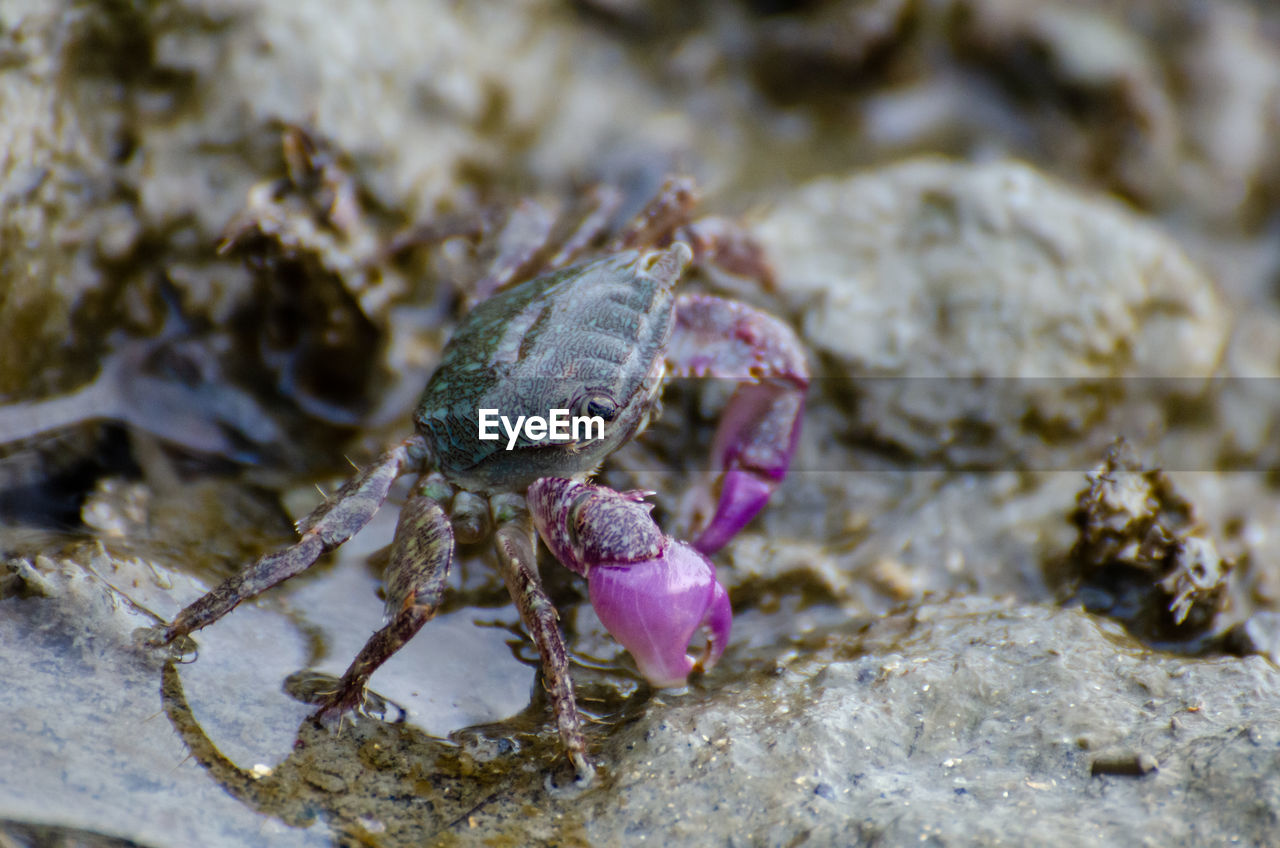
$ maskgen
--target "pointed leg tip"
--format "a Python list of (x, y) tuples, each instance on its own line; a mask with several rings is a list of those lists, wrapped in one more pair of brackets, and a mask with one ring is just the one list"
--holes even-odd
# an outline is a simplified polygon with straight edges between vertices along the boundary
[(137, 628), (132, 634), (133, 645), (143, 650), (162, 653), (166, 658), (183, 664), (194, 662), (198, 655), (198, 647), (191, 637), (176, 630), (174, 626), (156, 625), (157, 626)]
[(583, 754), (575, 752), (568, 755), (573, 767), (573, 777), (568, 780), (556, 780), (563, 769), (554, 769), (546, 774), (544, 780), (544, 787), (549, 795), (558, 798), (574, 798), (593, 786), (596, 781), (597, 773), (594, 767)]
[(390, 723), (404, 722), (408, 714), (404, 708), (362, 685), (352, 685), (335, 676), (322, 672), (306, 670), (290, 676), (284, 683), (284, 690), (297, 701), (318, 707), (309, 718), (313, 723), (331, 730), (340, 730), (348, 720), (367, 718)]

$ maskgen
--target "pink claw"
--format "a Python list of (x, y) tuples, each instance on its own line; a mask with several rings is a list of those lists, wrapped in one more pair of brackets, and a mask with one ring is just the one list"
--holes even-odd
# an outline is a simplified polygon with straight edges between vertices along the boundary
[[(731, 614), (727, 593), (716, 580), (713, 566), (703, 555), (685, 543), (673, 541), (663, 556), (625, 565), (597, 565), (588, 572), (589, 592), (592, 605), (607, 630), (630, 651), (642, 673), (655, 688), (685, 686), (688, 674), (697, 668), (712, 668), (722, 654), (730, 632)], [(702, 657), (696, 660), (686, 650), (697, 629), (707, 628), (707, 645)]]
[[(727, 592), (717, 581), (713, 564), (694, 547), (663, 535), (649, 515), (650, 507), (634, 493), (621, 494), (606, 488), (559, 478), (541, 478), (528, 489), (528, 500), (538, 533), (563, 565), (587, 577), (592, 606), (608, 631), (633, 655), (641, 672), (656, 688), (685, 686), (690, 671), (712, 668), (723, 654), (730, 635), (732, 614)], [(706, 647), (698, 659), (687, 654), (689, 643), (700, 630), (705, 633)]]
[(711, 555), (722, 547), (765, 506), (771, 494), (785, 476), (799, 437), (805, 396), (804, 386), (787, 381), (775, 380), (739, 386), (722, 418), (713, 447), (713, 460), (724, 472), (714, 515), (694, 542), (696, 549)]
[(713, 443), (713, 470), (720, 475), (719, 486), (700, 487), (692, 491), (686, 507), (701, 530), (693, 545), (707, 555), (722, 547), (763, 508), (769, 497), (785, 475), (798, 440), (809, 374), (803, 346), (789, 325), (751, 306), (711, 296), (694, 294), (677, 298), (677, 323), (666, 355), (672, 376), (729, 379), (740, 383), (724, 412)]
[(714, 516), (696, 540), (695, 545), (698, 550), (709, 555), (719, 550), (766, 505), (776, 482), (735, 469), (726, 472), (721, 484), (721, 493)]

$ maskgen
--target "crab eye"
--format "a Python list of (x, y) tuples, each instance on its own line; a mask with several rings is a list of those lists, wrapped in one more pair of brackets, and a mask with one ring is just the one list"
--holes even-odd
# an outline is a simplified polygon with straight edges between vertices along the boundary
[(618, 414), (618, 405), (611, 397), (602, 393), (595, 393), (579, 399), (575, 413), (580, 416), (593, 417), (600, 417), (606, 422), (612, 422)]

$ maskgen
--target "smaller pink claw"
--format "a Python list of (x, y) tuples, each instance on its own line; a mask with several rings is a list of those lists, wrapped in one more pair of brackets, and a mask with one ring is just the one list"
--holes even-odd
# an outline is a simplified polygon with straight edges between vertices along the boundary
[[(558, 478), (542, 478), (529, 487), (528, 500), (538, 533), (563, 565), (587, 577), (591, 603), (604, 626), (631, 653), (643, 675), (656, 687), (685, 686), (689, 672), (713, 667), (725, 650), (731, 631), (732, 613), (727, 593), (717, 581), (713, 564), (694, 547), (663, 535), (649, 516), (650, 505), (606, 488)], [(700, 630), (705, 634), (706, 646), (699, 659), (687, 654), (690, 642)]]
[(762, 509), (785, 476), (799, 438), (805, 397), (805, 382), (771, 380), (753, 384), (743, 384), (737, 390), (723, 416), (713, 446), (713, 460), (724, 471), (714, 515), (694, 541), (694, 546), (703, 553), (712, 554), (719, 550)]
[(698, 550), (711, 554), (719, 550), (765, 506), (776, 483), (742, 470), (732, 469), (725, 473), (721, 486), (721, 494), (715, 514), (704, 531), (699, 535), (695, 543)]

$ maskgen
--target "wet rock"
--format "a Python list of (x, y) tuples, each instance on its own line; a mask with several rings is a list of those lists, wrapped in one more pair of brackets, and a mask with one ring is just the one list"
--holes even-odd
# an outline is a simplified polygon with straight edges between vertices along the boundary
[[(364, 546), (197, 634), (199, 661), (162, 669), (130, 639), (149, 609), (166, 617), (205, 589), (175, 564), (207, 558), (219, 569), (273, 547), (281, 516), (252, 498), (236, 507), (238, 483), (167, 489), (160, 474), (88, 484), (87, 522), (73, 539), (0, 529), (0, 549), (32, 552), (0, 568), (0, 747), (25, 766), (0, 782), (0, 833), (36, 833), (31, 817), (150, 844), (429, 844), (440, 841), (826, 843), (947, 841), (1097, 844), (1268, 840), (1277, 813), (1275, 671), (1263, 657), (1191, 659), (1144, 650), (1110, 620), (1051, 607), (1042, 567), (1072, 547), (1070, 512), (1082, 473), (1128, 422), (1196, 431), (1202, 459), (1226, 447), (1263, 468), (1275, 454), (1273, 418), (1242, 392), (1227, 411), (1211, 400), (1173, 410), (1115, 376), (1191, 378), (1165, 397), (1193, 397), (1229, 335), (1224, 302), (1172, 242), (1212, 243), (1240, 324), (1227, 374), (1265, 377), (1275, 372), (1274, 260), (1249, 228), (1268, 219), (1275, 194), (1273, 12), (1228, 2), (1206, 5), (1146, 4), (1134, 15), (1068, 2), (869, 3), (838, 21), (855, 40), (830, 39), (839, 3), (714, 4), (647, 31), (601, 30), (561, 4), (335, 3), (58, 3), (0, 0), (0, 83), (13, 156), (3, 165), (0, 270), (88, 297), (71, 345), (96, 352), (116, 325), (143, 337), (162, 323), (147, 281), (161, 270), (219, 328), (242, 307), (256, 280), (214, 247), (251, 192), (287, 173), (280, 128), (300, 124), (332, 143), (372, 230), (393, 232), (529, 188), (561, 197), (569, 175), (615, 173), (642, 187), (679, 160), (735, 212), (765, 189), (775, 203), (761, 224), (781, 276), (775, 298), (803, 322), (821, 369), (795, 471), (771, 508), (716, 561), (739, 609), (730, 655), (688, 691), (652, 693), (630, 676), (568, 577), (552, 577), (601, 783), (569, 800), (547, 788), (563, 763), (530, 652), (507, 607), (444, 613), (374, 679), (374, 688), (410, 714), (404, 725), (363, 722), (336, 735), (320, 731), (280, 685), (302, 667), (339, 673), (381, 618)], [(1279, 519), (1274, 488), (1259, 475), (1172, 474), (1248, 590), (1253, 653), (1265, 643), (1260, 608), (1280, 603), (1270, 551)], [(442, 279), (404, 263), (370, 286), (309, 241), (321, 273), (263, 303), (278, 309), (317, 280), (347, 300), (322, 298), (293, 324), (323, 339), (327, 304), (368, 320), (384, 340), (397, 302), (431, 306), (389, 350), (425, 370), (450, 319), (434, 302)], [(27, 288), (0, 303), (9, 346), (0, 383), (33, 398), (76, 388), (98, 372), (97, 356), (24, 372), (68, 336), (72, 306), (37, 302)], [(1053, 173), (1128, 193), (1184, 229), (1210, 219), (1227, 229), (1172, 239), (1113, 203), (1075, 193), (1019, 165), (915, 162), (794, 189), (797, 182), (928, 147), (980, 157), (1019, 151)], [(774, 71), (786, 108), (759, 96), (752, 81), (769, 51), (795, 63)], [(617, 20), (656, 20), (672, 4), (607, 0)], [(659, 513), (676, 507), (680, 481), (660, 486)], [(346, 469), (332, 444), (313, 461)], [(827, 85), (792, 70), (830, 69)], [(459, 557), (475, 583), (481, 558)], [(928, 377), (893, 395), (902, 376)], [(311, 479), (269, 485), (309, 491)]]
[(170, 480), (167, 486), (154, 487), (140, 482), (107, 477), (99, 481), (82, 506), (81, 517), (85, 527), (95, 535), (105, 551), (117, 559), (137, 558), (160, 564), (158, 573), (166, 573), (181, 564), (181, 572), (213, 582), (236, 572), (265, 548), (289, 543), (295, 536), (292, 524), (271, 493), (224, 479), (212, 478), (187, 481)]
[(917, 160), (846, 178), (816, 181), (781, 200), (757, 229), (780, 270), (780, 287), (801, 312), (805, 337), (826, 365), (815, 389), (847, 416), (840, 438), (865, 442), (911, 463), (986, 468), (1061, 468), (1088, 463), (1119, 432), (1145, 432), (1162, 421), (1169, 396), (1197, 395), (1217, 363), (1228, 332), (1227, 314), (1213, 286), (1169, 237), (1109, 200), (1082, 196), (1020, 164), (1003, 162), (973, 167), (934, 160)]
[(1111, 189), (1155, 208), (1181, 205), (1213, 221), (1249, 220), (1255, 213), (1256, 191), (1275, 193), (1275, 153), (1261, 142), (1276, 119), (1273, 106), (1280, 82), (1280, 52), (1265, 34), (1258, 8), (1246, 3), (1167, 3), (1161, 14), (1118, 15), (1104, 5), (1051, 2), (1011, 3), (1004, 0), (963, 0), (953, 5), (955, 24), (948, 35), (959, 56), (1009, 94), (1019, 130), (1037, 138), (1027, 151), (1051, 150), (1049, 159), (1086, 179), (1099, 179)]
[(765, 16), (753, 30), (752, 62), (762, 88), (785, 103), (838, 91), (856, 90), (859, 82), (874, 77), (876, 69), (886, 61), (884, 54), (903, 44), (902, 32), (913, 20), (913, 4), (902, 0), (877, 0), (869, 3), (851, 4), (833, 2), (806, 4), (790, 13)]
[[(960, 844), (995, 840), (1052, 845), (1105, 844), (1145, 837), (1173, 845), (1207, 833), (1230, 832), (1245, 840), (1267, 841), (1280, 803), (1280, 773), (1274, 757), (1280, 674), (1265, 660), (1188, 660), (1145, 651), (1113, 626), (1079, 612), (961, 600), (922, 606), (863, 628), (834, 633), (791, 658), (777, 660), (769, 674), (757, 673), (682, 695), (662, 695), (605, 743), (609, 768), (604, 787), (563, 806), (553, 802), (517, 825), (501, 818), (503, 807), (480, 809), (469, 832), (482, 836), (536, 832), (563, 839), (573, 832), (590, 844), (704, 841), (728, 840), (738, 844), (787, 844), (802, 838), (818, 844), (917, 843), (922, 837)], [(1142, 780), (1094, 767), (1115, 759), (1124, 744)], [(1173, 816), (1163, 803), (1173, 792), (1180, 810)]]
[[(281, 685), (303, 666), (340, 671), (381, 619), (374, 579), (355, 561), (291, 588), (294, 605), (245, 604), (223, 624), (198, 633), (198, 652), (184, 664), (165, 663), (165, 654), (135, 647), (135, 632), (200, 596), (207, 587), (158, 560), (113, 556), (101, 545), (85, 545), (63, 556), (8, 560), (0, 569), (0, 640), (16, 649), (0, 653), (0, 674), (22, 685), (5, 687), (0, 705), (9, 719), (0, 733), (0, 745), (21, 755), (26, 768), (0, 775), (0, 819), (20, 833), (33, 822), (62, 822), (104, 832), (125, 833), (142, 844), (245, 845), (264, 839), (283, 845), (331, 844), (333, 833), (367, 833), (383, 824), (394, 844), (423, 844), (415, 839), (478, 803), (511, 768), (525, 768), (509, 745), (497, 765), (458, 765), (459, 747), (439, 738), (458, 728), (506, 718), (528, 702), (534, 673), (510, 654), (507, 630), (475, 623), (490, 616), (469, 610), (436, 618), (436, 642), (418, 640), (388, 666), (386, 693), (409, 710), (409, 726), (366, 720), (343, 734), (316, 727), (307, 718), (314, 708), (287, 695)], [(532, 763), (550, 763), (559, 754), (558, 737), (520, 730), (509, 722), (495, 736), (522, 737)], [(150, 813), (140, 818), (134, 805), (145, 798)], [(545, 716), (540, 706), (530, 726), (539, 730)], [(346, 791), (358, 782), (373, 792)], [(355, 597), (366, 599), (362, 609), (351, 607)], [(483, 780), (459, 776), (479, 771)]]
[[(157, 723), (159, 662), (133, 649), (132, 630), (155, 622), (143, 609), (172, 616), (179, 598), (194, 597), (198, 584), (138, 559), (114, 559), (92, 544), (63, 556), (11, 562), (41, 589), (0, 598), (0, 641), (10, 649), (0, 653), (0, 674), (13, 683), (0, 691), (0, 707), (8, 718), (0, 732), (0, 744), (23, 764), (0, 775), (0, 833), (55, 832), (60, 828), (129, 836), (130, 844), (249, 844), (270, 834), (284, 845), (307, 844), (306, 834), (292, 835), (273, 823), (264, 823), (208, 784), (196, 769), (186, 773), (182, 765), (189, 752), (163, 723)], [(279, 744), (279, 728), (296, 724), (299, 706), (290, 704), (257, 674), (254, 664), (220, 675), (222, 686), (233, 682), (244, 696), (242, 714), (254, 717), (240, 728), (260, 757)], [(242, 624), (259, 637), (274, 642), (272, 660), (297, 658), (298, 642), (256, 609), (246, 609)], [(205, 661), (219, 666), (216, 638)], [(240, 751), (241, 737), (228, 733), (229, 750)], [(137, 804), (145, 804), (148, 814), (139, 816)]]
[(1261, 655), (1280, 666), (1280, 612), (1265, 610), (1252, 614), (1247, 620), (1236, 625), (1224, 634), (1223, 642), (1225, 649), (1240, 656)]
[[(68, 27), (54, 27), (56, 16), (37, 3), (20, 3), (3, 11), (4, 30), (0, 37), (0, 115), (0, 148), (8, 152), (0, 161), (0, 279), (4, 280), (4, 297), (0, 299), (0, 398), (31, 391), (32, 375), (45, 374), (50, 367), (74, 369), (77, 364), (60, 354), (71, 331), (75, 302), (107, 284), (98, 262), (98, 243), (117, 221), (129, 229), (128, 205), (113, 187), (110, 150), (98, 130), (96, 117), (80, 113), (76, 103), (62, 93), (57, 81), (66, 69), (60, 58), (68, 46)], [(118, 246), (132, 237), (119, 234), (109, 237)]]
[(26, 846), (38, 846), (55, 845), (61, 848), (145, 848), (142, 843), (81, 829), (55, 825), (36, 825), (15, 821), (0, 821), (0, 835), (15, 845)]
[(249, 462), (260, 461), (264, 453), (285, 451), (284, 436), (274, 419), (252, 394), (232, 384), (227, 371), (227, 339), (209, 332), (197, 333), (173, 313), (164, 332), (154, 338), (121, 340), (115, 349), (101, 359), (99, 374), (89, 383), (69, 393), (0, 406), (0, 445), (11, 451), (14, 445), (35, 446), (48, 436), (94, 423), (115, 422), (189, 452)]
[[(988, 73), (1014, 97), (1032, 97), (1038, 102), (1029, 122), (1055, 149), (1055, 160), (1073, 160), (1081, 172), (1097, 174), (1127, 194), (1167, 190), (1164, 175), (1175, 169), (1180, 157), (1176, 98), (1165, 82), (1156, 44), (1135, 27), (1127, 26), (1119, 17), (1075, 4), (1048, 2), (1028, 4), (1009, 3), (1002, 0), (974, 0), (955, 4), (957, 24), (951, 37), (960, 55)], [(1052, 128), (1060, 130), (1055, 139)]]

